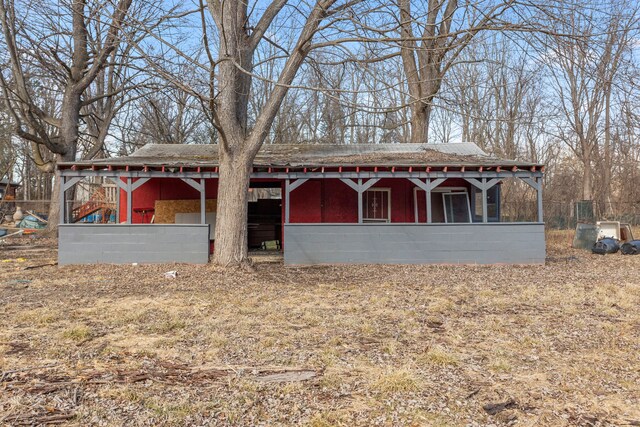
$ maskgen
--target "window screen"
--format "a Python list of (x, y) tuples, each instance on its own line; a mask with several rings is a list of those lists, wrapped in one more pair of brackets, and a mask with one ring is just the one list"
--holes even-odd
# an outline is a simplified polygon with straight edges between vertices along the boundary
[(470, 214), (469, 201), (467, 193), (444, 193), (443, 197), (445, 213), (445, 219), (447, 223), (466, 223), (470, 222)]

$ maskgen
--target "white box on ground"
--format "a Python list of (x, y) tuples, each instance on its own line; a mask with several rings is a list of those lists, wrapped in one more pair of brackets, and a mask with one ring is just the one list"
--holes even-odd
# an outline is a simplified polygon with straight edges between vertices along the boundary
[(612, 238), (620, 240), (620, 221), (598, 221), (596, 224), (598, 228), (598, 233), (597, 240), (604, 238)]

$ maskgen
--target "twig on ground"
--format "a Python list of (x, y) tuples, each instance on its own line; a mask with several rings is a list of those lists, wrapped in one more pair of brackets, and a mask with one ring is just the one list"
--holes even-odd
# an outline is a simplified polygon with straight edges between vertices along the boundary
[(54, 266), (58, 264), (57, 262), (51, 262), (49, 263), (41, 264), (30, 266), (24, 267), (23, 270), (37, 269), (38, 268), (49, 266)]

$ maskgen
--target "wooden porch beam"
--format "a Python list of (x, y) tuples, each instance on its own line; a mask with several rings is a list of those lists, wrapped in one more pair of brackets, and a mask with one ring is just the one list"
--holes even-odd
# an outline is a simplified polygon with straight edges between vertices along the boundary
[(63, 187), (65, 192), (76, 184), (84, 178), (82, 177), (74, 177), (76, 178), (72, 178), (65, 182)]
[(360, 185), (360, 191), (363, 192), (367, 190), (377, 183), (380, 179), (381, 178), (372, 178), (367, 181), (364, 184)]
[(501, 180), (501, 178), (493, 178), (487, 181), (487, 178), (483, 178), (479, 179), (475, 178), (464, 178), (465, 180), (480, 190), (488, 190), (492, 187), (499, 183)]
[(149, 181), (150, 178), (139, 178), (139, 179), (132, 183), (132, 191), (134, 191), (144, 184)]
[(202, 180), (199, 182), (194, 179), (190, 178), (181, 178), (181, 180), (189, 185), (196, 190), (200, 192), (202, 191), (202, 188), (204, 184), (204, 181)]
[(296, 189), (306, 182), (307, 180), (308, 182), (308, 178), (300, 178), (290, 183), (289, 191), (292, 191)]
[(359, 184), (355, 183), (352, 179), (341, 179), (343, 178), (339, 179), (350, 187), (355, 191), (359, 191)]

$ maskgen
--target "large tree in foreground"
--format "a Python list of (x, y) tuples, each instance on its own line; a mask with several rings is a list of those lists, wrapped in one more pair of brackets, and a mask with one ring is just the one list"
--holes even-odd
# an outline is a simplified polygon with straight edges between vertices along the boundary
[(252, 18), (248, 2), (215, 0), (208, 3), (208, 10), (215, 23), (217, 40), (209, 46), (207, 37), (204, 10), (202, 15), (205, 47), (209, 61), (210, 77), (210, 110), (213, 122), (219, 134), (219, 181), (217, 201), (217, 219), (215, 231), (216, 248), (214, 258), (215, 263), (227, 266), (248, 263), (247, 226), (249, 180), (254, 159), (269, 132), (289, 87), (313, 46), (312, 39), (326, 21), (360, 1), (319, 0), (309, 5), (303, 2), (297, 5), (291, 5), (291, 9), (303, 12), (303, 23), (292, 50), (286, 52), (286, 59), (282, 64), (277, 78), (259, 111), (255, 111), (250, 123), (249, 106), (256, 49), (261, 42), (278, 43), (269, 39), (267, 34), (278, 15), (287, 5), (287, 0), (272, 0), (257, 20)]

